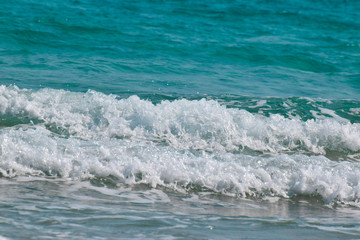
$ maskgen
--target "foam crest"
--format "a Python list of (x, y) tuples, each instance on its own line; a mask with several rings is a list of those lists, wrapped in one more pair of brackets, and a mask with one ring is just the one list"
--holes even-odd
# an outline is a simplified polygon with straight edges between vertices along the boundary
[(245, 110), (227, 107), (214, 100), (187, 100), (163, 101), (156, 105), (146, 100), (141, 100), (138, 96), (133, 96), (126, 99), (118, 99), (113, 95), (106, 95), (92, 90), (85, 93), (74, 93), (61, 90), (44, 89), (37, 91), (22, 90), (15, 87), (0, 86), (0, 111), (4, 119), (15, 123), (42, 124), (51, 132), (62, 137), (67, 137), (90, 140), (128, 139), (134, 141), (150, 142), (167, 145), (179, 150), (197, 150), (238, 152), (250, 150), (265, 153), (272, 153), (297, 152), (317, 154), (330, 154), (335, 151), (345, 155), (351, 153), (354, 157), (360, 150), (360, 124), (329, 117), (321, 119), (303, 121), (299, 119), (290, 119), (278, 114), (273, 114), (267, 117), (257, 113), (251, 113)]
[(188, 151), (179, 151), (167, 146), (162, 146), (118, 139), (109, 141), (100, 141), (96, 140), (86, 141), (74, 138), (66, 139), (51, 135), (48, 130), (41, 127), (34, 128), (2, 129), (0, 133), (0, 172), (2, 176), (9, 177), (30, 175), (35, 176), (50, 176), (59, 177), (73, 181), (75, 180), (104, 179), (115, 184), (127, 184), (132, 185), (142, 183), (154, 188), (160, 186), (171, 188), (180, 191), (211, 191), (233, 196), (261, 198), (271, 196), (288, 198), (296, 195), (317, 196), (322, 198), (326, 203), (343, 202), (358, 203), (360, 195), (360, 167), (358, 162), (338, 162), (332, 161), (323, 156), (289, 155), (282, 155), (271, 157), (252, 156), (222, 152), (212, 153), (201, 152), (196, 154)]

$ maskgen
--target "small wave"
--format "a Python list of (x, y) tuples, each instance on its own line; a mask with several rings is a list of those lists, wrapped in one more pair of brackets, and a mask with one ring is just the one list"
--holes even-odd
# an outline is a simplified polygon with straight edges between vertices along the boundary
[(332, 159), (332, 155), (339, 160), (349, 157), (357, 159), (360, 149), (360, 124), (351, 122), (338, 116), (332, 111), (320, 108), (321, 111), (331, 115), (304, 121), (298, 118), (289, 118), (279, 114), (270, 114), (266, 116), (260, 113), (252, 113), (246, 110), (235, 108), (229, 108), (215, 100), (189, 100), (183, 99), (171, 101), (163, 101), (157, 104), (134, 96), (124, 99), (119, 99), (114, 95), (107, 95), (91, 90), (85, 93), (77, 93), (60, 90), (44, 89), (37, 91), (25, 90), (14, 87), (0, 86), (0, 110), (2, 126), (14, 126), (19, 124), (36, 125), (42, 125), (53, 134), (65, 138), (75, 138), (85, 140), (98, 140), (125, 139), (166, 145), (178, 150), (202, 150), (210, 152), (221, 151), (236, 153), (250, 151), (263, 154), (297, 153), (326, 155)]
[[(46, 89), (35, 91), (10, 87), (0, 86), (0, 113), (1, 117), (0, 140), (0, 173), (2, 177), (33, 176), (64, 178), (72, 181), (87, 180), (115, 185), (120, 184), (136, 185), (145, 184), (153, 188), (160, 186), (174, 189), (178, 191), (209, 191), (234, 196), (255, 198), (307, 196), (323, 199), (325, 203), (334, 203), (343, 202), (357, 205), (360, 197), (359, 175), (360, 125), (339, 117), (334, 111), (319, 108), (321, 112), (328, 115), (317, 119), (288, 118), (281, 114), (276, 113), (267, 115), (238, 108), (231, 108), (214, 100), (207, 99), (162, 101), (156, 104), (135, 96), (120, 100), (114, 95), (107, 95), (91, 90), (85, 93), (77, 93), (60, 90)], [(257, 100), (255, 107), (271, 106), (271, 101)], [(335, 159), (344, 161), (330, 161), (332, 154)]]
[(145, 184), (153, 188), (161, 186), (173, 189), (177, 191), (210, 191), (233, 196), (256, 198), (261, 198), (273, 196), (287, 198), (302, 195), (324, 199), (325, 203), (349, 202), (356, 205), (359, 201), (360, 195), (360, 163), (346, 161), (338, 162), (332, 161), (323, 156), (308, 156), (300, 154), (290, 155), (283, 154), (272, 157), (255, 156), (222, 152), (207, 153), (201, 152), (179, 151), (171, 147), (119, 139), (114, 139), (106, 141), (94, 140), (87, 141), (75, 138), (62, 138), (51, 134), (51, 132), (40, 126), (28, 128), (10, 128), (2, 129), (0, 133), (0, 172), (3, 177), (30, 176), (47, 176), (64, 178), (72, 181), (81, 180), (104, 179), (113, 185), (122, 184), (134, 185)]

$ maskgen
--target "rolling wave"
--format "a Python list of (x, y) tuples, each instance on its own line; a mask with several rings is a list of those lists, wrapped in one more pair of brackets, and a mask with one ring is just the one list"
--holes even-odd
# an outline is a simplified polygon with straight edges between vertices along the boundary
[[(161, 186), (181, 191), (209, 191), (228, 195), (254, 198), (306, 196), (319, 197), (326, 203), (346, 202), (356, 206), (360, 195), (360, 167), (358, 161), (360, 157), (360, 124), (331, 116), (319, 119), (302, 120), (297, 118), (288, 118), (280, 114), (272, 114), (266, 116), (260, 112), (254, 113), (238, 108), (230, 108), (214, 100), (185, 100), (163, 101), (157, 104), (134, 96), (124, 99), (119, 99), (114, 95), (107, 95), (93, 91), (78, 93), (49, 89), (44, 89), (37, 91), (0, 86), (0, 111), (1, 115), (0, 142), (0, 172), (3, 177), (13, 177), (27, 175), (50, 177), (59, 177), (72, 180), (93, 180), (107, 184), (146, 184), (151, 187)], [(259, 102), (257, 107), (265, 103)]]
[(358, 154), (360, 150), (360, 124), (351, 122), (338, 116), (331, 110), (319, 109), (329, 116), (318, 116), (311, 110), (316, 117), (305, 121), (300, 118), (291, 118), (278, 114), (270, 114), (266, 116), (260, 112), (252, 113), (246, 110), (235, 108), (229, 108), (215, 100), (190, 100), (182, 99), (171, 101), (163, 101), (157, 104), (132, 96), (126, 99), (119, 99), (114, 95), (106, 95), (92, 90), (85, 93), (77, 93), (60, 90), (45, 89), (37, 91), (21, 90), (16, 87), (10, 87), (0, 86), (0, 106), (1, 120), (0, 125), (7, 126), (14, 126), (18, 124), (41, 125), (56, 135), (67, 138), (76, 138), (84, 140), (107, 140), (116, 138), (157, 143), (161, 143), (178, 150), (195, 150), (235, 152), (252, 151), (265, 154), (294, 153), (317, 154), (326, 155), (337, 154), (344, 158)]

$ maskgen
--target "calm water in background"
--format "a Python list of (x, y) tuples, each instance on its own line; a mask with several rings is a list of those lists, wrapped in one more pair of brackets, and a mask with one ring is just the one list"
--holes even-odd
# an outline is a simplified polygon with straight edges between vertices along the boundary
[(3, 0), (0, 7), (0, 238), (9, 239), (149, 239), (355, 239), (360, 237), (360, 4), (356, 1), (325, 0), (316, 2), (291, 0), (285, 1), (108, 1), (73, 0), (59, 1)]

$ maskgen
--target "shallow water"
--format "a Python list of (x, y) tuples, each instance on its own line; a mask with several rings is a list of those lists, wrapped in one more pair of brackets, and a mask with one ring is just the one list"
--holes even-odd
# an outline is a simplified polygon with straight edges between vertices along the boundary
[(88, 182), (80, 182), (76, 183), (67, 181), (32, 177), (21, 177), (14, 180), (2, 179), (0, 187), (6, 194), (1, 196), (2, 214), (2, 235), (11, 236), (15, 239), (40, 239), (49, 238), (84, 239), (88, 238), (97, 239), (125, 239), (132, 238), (169, 239), (169, 238), (184, 239), (267, 239), (271, 238), (286, 239), (290, 238), (311, 239), (327, 238), (336, 239), (354, 239), (359, 233), (359, 210), (355, 208), (339, 208), (335, 210), (309, 198), (292, 200), (288, 199), (271, 199), (259, 201), (232, 198), (217, 194), (191, 193), (182, 194), (164, 189), (154, 189), (147, 186), (107, 188), (92, 185)]
[(359, 239), (360, 153), (360, 34), (360, 5), (353, 1), (257, 1), (253, 2), (239, 1), (104, 1), (100, 4), (89, 0), (44, 2), (17, 0), (0, 3), (0, 216), (0, 238), (9, 239), (237, 239)]

